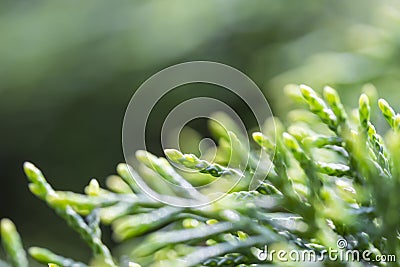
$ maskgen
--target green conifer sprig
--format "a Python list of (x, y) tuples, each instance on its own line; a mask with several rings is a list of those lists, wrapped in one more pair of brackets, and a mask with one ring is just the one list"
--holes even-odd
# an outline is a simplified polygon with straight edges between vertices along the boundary
[[(265, 245), (284, 249), (311, 250), (318, 252), (330, 248), (337, 249), (337, 239), (345, 239), (349, 243), (345, 249), (370, 250), (372, 259), (377, 256), (391, 254), (400, 259), (399, 227), (400, 223), (400, 115), (384, 100), (379, 100), (378, 107), (391, 128), (385, 135), (379, 134), (371, 119), (374, 110), (367, 95), (361, 95), (355, 121), (348, 115), (336, 91), (330, 87), (324, 87), (322, 96), (307, 86), (301, 85), (290, 89), (300, 90), (295, 99), (305, 103), (309, 109), (289, 114), (289, 124), (287, 128), (276, 119), (277, 135), (273, 136), (268, 132), (256, 132), (251, 135), (256, 145), (249, 151), (243, 141), (244, 136), (235, 132), (235, 126), (229, 121), (228, 131), (223, 131), (220, 126), (210, 124), (216, 139), (221, 141), (215, 162), (209, 162), (192, 154), (186, 154), (171, 149), (165, 150), (166, 158), (161, 158), (144, 151), (138, 151), (136, 157), (141, 165), (136, 170), (125, 164), (118, 164), (117, 174), (107, 179), (107, 188), (101, 188), (97, 180), (91, 180), (84, 194), (54, 190), (47, 182), (42, 173), (30, 162), (24, 165), (31, 192), (44, 201), (72, 227), (92, 249), (94, 259), (88, 263), (81, 263), (54, 253), (46, 249), (34, 247), (29, 249), (29, 254), (39, 262), (59, 266), (216, 266), (279, 266), (283, 263), (275, 258), (268, 262), (258, 257)], [(179, 199), (203, 199), (207, 192), (207, 187), (195, 187), (197, 176), (208, 180), (241, 178), (240, 185), (235, 187), (224, 197), (208, 205), (199, 207), (173, 207), (156, 200), (144, 193), (134, 179), (140, 177), (149, 184), (149, 190)], [(2, 239), (9, 263), (0, 261), (0, 266), (28, 266), (26, 254), (14, 225), (7, 219), (3, 219), (1, 225)], [(113, 255), (101, 240), (100, 223), (111, 226), (115, 240), (119, 243), (119, 253)], [(261, 164), (264, 169), (270, 168), (256, 190), (247, 190), (251, 178), (258, 164), (255, 155), (260, 155), (259, 148), (264, 151)], [(321, 264), (333, 266), (364, 266), (367, 262), (348, 262), (339, 260), (332, 262), (326, 256)], [(178, 186), (176, 190), (169, 190), (150, 182), (156, 176), (167, 182)], [(174, 168), (175, 164), (191, 171), (188, 176)], [(373, 263), (379, 266), (398, 266), (398, 263)], [(290, 262), (290, 266), (304, 266), (305, 262)]]

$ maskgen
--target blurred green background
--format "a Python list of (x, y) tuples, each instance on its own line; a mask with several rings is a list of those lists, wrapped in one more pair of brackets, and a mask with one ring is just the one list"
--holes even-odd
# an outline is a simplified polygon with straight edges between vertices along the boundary
[[(363, 83), (371, 83), (376, 86), (381, 97), (386, 97), (395, 108), (400, 106), (400, 1), (361, 0), (351, 1), (271, 1), (227, 1), (120, 1), (0, 1), (0, 180), (0, 217), (9, 217), (17, 224), (27, 246), (34, 245), (51, 247), (53, 251), (85, 261), (89, 254), (83, 243), (52, 211), (29, 193), (21, 164), (28, 159), (43, 169), (54, 188), (81, 192), (92, 176), (102, 181), (114, 171), (116, 164), (123, 161), (121, 145), (121, 127), (125, 109), (136, 88), (153, 74), (173, 64), (195, 60), (209, 60), (228, 64), (244, 72), (264, 90), (275, 115), (284, 117), (289, 105), (281, 90), (287, 83), (306, 83), (318, 90), (327, 84), (340, 90), (346, 104), (355, 106)], [(240, 101), (230, 103), (240, 108)]]

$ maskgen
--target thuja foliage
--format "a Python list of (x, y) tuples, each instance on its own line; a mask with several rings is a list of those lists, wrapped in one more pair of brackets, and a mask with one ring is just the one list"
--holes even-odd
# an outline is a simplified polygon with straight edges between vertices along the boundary
[[(211, 124), (211, 130), (219, 140), (220, 146), (214, 163), (174, 150), (165, 151), (169, 160), (197, 172), (184, 178), (165, 158), (159, 158), (145, 151), (137, 151), (137, 158), (141, 165), (136, 171), (126, 164), (117, 165), (117, 174), (107, 179), (107, 188), (101, 188), (96, 180), (91, 180), (84, 194), (54, 190), (40, 170), (30, 163), (25, 163), (24, 168), (31, 192), (44, 201), (77, 232), (93, 251), (93, 258), (90, 263), (78, 262), (44, 248), (35, 247), (29, 248), (28, 252), (36, 261), (53, 266), (228, 266), (242, 266), (285, 265), (275, 257), (264, 260), (258, 257), (263, 247), (288, 250), (311, 250), (319, 253), (330, 248), (337, 248), (337, 240), (344, 239), (349, 243), (344, 250), (370, 251), (372, 260), (381, 255), (394, 255), (400, 257), (399, 227), (400, 215), (400, 115), (383, 99), (371, 105), (368, 94), (361, 94), (358, 108), (350, 112), (344, 108), (336, 91), (329, 87), (324, 88), (323, 97), (307, 86), (292, 86), (289, 95), (303, 104), (303, 108), (290, 112), (285, 125), (277, 119), (267, 122), (263, 132), (253, 132), (254, 145), (249, 160), (241, 145), (241, 138), (247, 138), (234, 131), (235, 126), (228, 123), (230, 131), (224, 131), (215, 124)], [(204, 207), (194, 208), (172, 207), (150, 198), (139, 189), (133, 176), (140, 175), (151, 184), (151, 177), (157, 175), (169, 181), (183, 186), (181, 192), (168, 192), (166, 188), (153, 183), (153, 190), (183, 198), (194, 197), (204, 193), (192, 186), (222, 178), (227, 179), (239, 173), (243, 176), (239, 184), (223, 198)], [(8, 263), (0, 261), (0, 266), (28, 267), (27, 256), (13, 222), (4, 218), (1, 223), (1, 234), (4, 248), (8, 255)], [(256, 190), (250, 192), (247, 188), (258, 162), (254, 159), (261, 151), (265, 153), (261, 166), (272, 166), (269, 173), (265, 167), (265, 178)], [(102, 242), (100, 223), (111, 225), (115, 240), (121, 244), (113, 256)], [(390, 127), (383, 137), (379, 134), (371, 121), (371, 115), (375, 116), (377, 106)], [(367, 262), (359, 261), (349, 262), (339, 259), (334, 262), (328, 256), (320, 264), (334, 266), (364, 266)], [(233, 159), (239, 167), (246, 161), (245, 171), (226, 166), (228, 158)], [(288, 266), (303, 266), (308, 263), (289, 262)], [(375, 265), (398, 265), (394, 263), (374, 262)], [(276, 125), (276, 134), (271, 133), (271, 122)]]

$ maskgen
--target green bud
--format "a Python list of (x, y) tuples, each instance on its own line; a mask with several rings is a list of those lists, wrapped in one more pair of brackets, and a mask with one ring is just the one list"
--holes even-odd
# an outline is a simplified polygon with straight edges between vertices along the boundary
[(139, 151), (136, 151), (135, 155), (138, 160), (147, 166), (151, 166), (152, 165), (157, 161), (157, 157), (146, 151), (142, 150), (137, 150)]
[(379, 99), (378, 104), (381, 111), (384, 116), (388, 122), (390, 126), (394, 128), (395, 124), (394, 122), (394, 118), (396, 114), (394, 110), (392, 108), (388, 103), (387, 101), (383, 99)]
[(347, 116), (345, 109), (341, 102), (340, 98), (336, 90), (328, 86), (324, 87), (324, 96), (325, 100), (326, 100), (334, 113), (339, 120), (340, 122), (344, 122), (346, 120)]
[(248, 238), (250, 236), (248, 234), (242, 231), (238, 231), (237, 234), (240, 240), (244, 240)]
[(32, 183), (31, 182), (28, 186), (29, 190), (36, 196), (41, 197), (46, 195), (46, 192), (43, 187), (40, 187), (39, 185)]
[(45, 199), (47, 195), (55, 193), (52, 187), (47, 182), (41, 171), (37, 168), (31, 163), (29, 162), (25, 162), (24, 165), (24, 171), (28, 178), (32, 183), (29, 186), (31, 192), (41, 199)]
[(169, 159), (174, 162), (178, 162), (182, 157), (183, 159), (183, 155), (180, 151), (173, 149), (165, 149), (164, 152), (168, 159)]
[(368, 123), (370, 119), (370, 108), (369, 99), (367, 95), (362, 93), (359, 99), (359, 117), (361, 126), (366, 129), (368, 125)]
[(208, 162), (199, 158), (192, 154), (182, 154), (175, 150), (171, 149), (167, 149), (165, 152), (168, 158), (174, 162), (182, 165), (190, 169), (193, 169), (198, 171), (201, 173), (209, 174), (215, 177), (219, 177), (223, 175), (228, 174), (243, 175), (234, 169), (226, 168), (218, 164)]
[(321, 120), (326, 124), (327, 124), (330, 129), (335, 129), (337, 126), (338, 120), (335, 114), (332, 110), (328, 108), (323, 99), (322, 99), (309, 87), (305, 85), (300, 85), (300, 89), (302, 93), (303, 96), (308, 104), (311, 111), (320, 117)]
[(372, 123), (368, 123), (368, 131), (367, 129), (368, 134), (371, 139), (377, 134), (377, 132), (374, 125)]
[(218, 220), (214, 219), (210, 219), (206, 221), (206, 224), (209, 225), (217, 224), (218, 222)]
[(316, 95), (315, 91), (310, 87), (306, 85), (302, 84), (300, 86), (300, 90), (304, 98), (308, 100), (309, 99), (315, 95)]
[(51, 257), (52, 253), (48, 250), (43, 248), (35, 247), (30, 247), (28, 251), (31, 257), (32, 257), (40, 262), (48, 262), (50, 257)]
[(124, 194), (131, 194), (132, 192), (132, 191), (129, 186), (125, 183), (121, 177), (116, 175), (112, 175), (108, 177), (107, 176), (106, 183), (107, 187), (112, 191), (117, 193)]
[(27, 267), (28, 263), (25, 250), (23, 248), (20, 236), (19, 235), (14, 224), (11, 220), (5, 218), (1, 220), (0, 224), (2, 241), (3, 242), (3, 246), (5, 250), (9, 256), (13, 266), (16, 267)]
[(324, 97), (326, 101), (330, 104), (332, 104), (336, 106), (337, 104), (341, 104), (340, 101), (339, 95), (337, 93), (334, 89), (328, 86), (325, 86), (324, 89)]
[(129, 173), (128, 168), (126, 164), (121, 163), (117, 165), (117, 173), (122, 176), (129, 176)]
[(85, 189), (85, 193), (90, 196), (98, 196), (100, 193), (100, 187), (98, 181), (95, 179), (91, 179), (91, 180), (89, 184)]
[(284, 132), (282, 137), (285, 144), (290, 150), (295, 151), (300, 151), (301, 149), (297, 141), (293, 136), (288, 133)]
[(121, 163), (117, 165), (117, 172), (124, 182), (130, 187), (132, 191), (136, 193), (140, 192), (140, 189), (137, 184), (135, 180), (132, 175), (136, 174), (136, 173), (130, 166), (126, 164)]
[(194, 163), (198, 162), (198, 158), (193, 154), (185, 154), (183, 155), (184, 161), (192, 163)]
[(205, 240), (207, 241), (205, 242), (207, 246), (213, 246), (218, 244), (218, 242), (213, 239), (207, 239), (209, 240)]
[(263, 148), (269, 152), (274, 150), (274, 145), (266, 136), (259, 132), (254, 132), (252, 135), (253, 139)]
[(299, 89), (299, 86), (296, 84), (287, 84), (283, 89), (285, 95), (290, 98), (294, 100), (295, 101), (299, 101), (303, 100), (303, 98)]
[(303, 96), (307, 101), (310, 107), (311, 111), (316, 112), (324, 110), (326, 107), (325, 103), (323, 101), (320, 97), (318, 97), (315, 91), (309, 87), (305, 85), (300, 85), (300, 89)]
[(195, 228), (199, 226), (200, 224), (200, 222), (198, 220), (190, 218), (189, 218), (182, 220), (182, 224), (184, 228)]
[(312, 130), (309, 129), (298, 125), (292, 125), (288, 127), (287, 131), (295, 138), (300, 141), (302, 140), (311, 134), (313, 134)]
[(41, 171), (33, 164), (29, 162), (25, 162), (23, 166), (25, 174), (31, 182), (36, 183), (41, 182), (43, 179), (43, 175)]

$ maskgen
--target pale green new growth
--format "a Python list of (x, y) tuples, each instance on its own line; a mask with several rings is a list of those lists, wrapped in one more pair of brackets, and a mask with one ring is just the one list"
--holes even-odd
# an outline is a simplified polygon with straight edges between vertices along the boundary
[(369, 99), (366, 94), (362, 94), (359, 99), (359, 119), (362, 126), (362, 127), (366, 128), (370, 119), (370, 108)]
[(337, 92), (332, 88), (328, 86), (327, 86), (325, 87), (324, 88), (324, 97), (331, 109), (338, 119), (340, 124), (346, 121), (347, 117), (347, 115), (344, 107)]
[(215, 177), (219, 177), (223, 175), (242, 175), (238, 171), (228, 168), (226, 168), (218, 164), (209, 163), (205, 160), (201, 160), (192, 154), (183, 154), (178, 151), (174, 149), (166, 149), (164, 152), (169, 159), (174, 162), (182, 165), (187, 168), (191, 169), (196, 170), (202, 173), (209, 174)]
[(328, 108), (325, 102), (318, 96), (314, 90), (309, 87), (305, 85), (300, 85), (300, 89), (302, 94), (310, 108), (310, 110), (319, 116), (324, 123), (325, 123), (331, 128), (335, 127), (338, 123), (337, 118), (332, 110)]
[[(56, 213), (66, 220), (70, 226), (78, 232), (84, 241), (86, 241), (91, 248), (95, 257), (101, 259), (105, 266), (115, 267), (116, 266), (108, 249), (101, 241), (101, 232), (99, 226), (99, 211), (96, 209), (101, 205), (93, 205), (93, 203), (85, 203), (85, 198), (73, 193), (67, 192), (55, 192), (47, 182), (42, 173), (31, 163), (24, 163), (24, 169), (29, 179), (32, 183), (29, 185), (32, 192), (40, 198), (46, 201), (48, 205), (54, 209)], [(91, 213), (87, 218), (87, 222), (69, 205), (75, 203), (79, 209), (90, 209)], [(95, 182), (92, 182), (91, 188), (96, 188)]]

